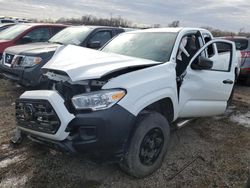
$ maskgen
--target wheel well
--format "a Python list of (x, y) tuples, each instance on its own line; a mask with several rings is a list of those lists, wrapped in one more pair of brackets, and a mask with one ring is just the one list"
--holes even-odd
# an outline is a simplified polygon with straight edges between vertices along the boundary
[(170, 124), (173, 121), (174, 117), (174, 112), (172, 100), (169, 98), (166, 98), (162, 99), (151, 104), (144, 108), (143, 110), (151, 111), (155, 111), (159, 113), (165, 117), (168, 121)]
[[(169, 98), (164, 98), (162, 99), (157, 101), (149, 105), (140, 111), (140, 112), (137, 116), (137, 117), (134, 122), (135, 126), (132, 126), (129, 136), (124, 146), (124, 151), (126, 151), (129, 145), (134, 132), (136, 130), (137, 126), (137, 122), (141, 120), (139, 119), (143, 117), (143, 115), (144, 115), (151, 111), (154, 111), (159, 113), (165, 117), (168, 121), (169, 124), (173, 121), (174, 117), (174, 110), (172, 100)], [(126, 155), (125, 152), (124, 155)]]
[(238, 67), (236, 67), (235, 70), (235, 81), (236, 81), (239, 75), (238, 74)]

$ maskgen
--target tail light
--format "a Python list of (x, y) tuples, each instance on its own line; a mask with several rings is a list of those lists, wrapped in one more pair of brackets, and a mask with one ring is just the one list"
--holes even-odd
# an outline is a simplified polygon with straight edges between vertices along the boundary
[(250, 67), (246, 68), (241, 68), (241, 70), (248, 71), (250, 71)]
[(250, 58), (250, 51), (241, 51), (241, 58)]

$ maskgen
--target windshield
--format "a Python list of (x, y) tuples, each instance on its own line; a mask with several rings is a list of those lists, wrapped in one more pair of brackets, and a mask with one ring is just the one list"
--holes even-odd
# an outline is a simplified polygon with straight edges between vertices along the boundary
[(103, 48), (102, 51), (107, 52), (116, 53), (129, 56), (147, 59), (156, 61), (161, 62), (165, 62), (169, 61), (170, 57), (175, 41), (177, 34), (177, 33), (156, 32), (152, 33), (147, 32), (143, 33), (125, 33), (120, 35), (114, 39)]
[(0, 35), (0, 39), (3, 40), (11, 40), (15, 39), (15, 38), (26, 30), (31, 27), (30, 25), (26, 25), (20, 24), (21, 25), (17, 24), (19, 25), (15, 25), (2, 31), (1, 31)]
[(61, 31), (54, 36), (49, 40), (49, 42), (56, 43), (58, 43), (66, 45), (70, 44), (75, 45), (80, 45), (85, 39), (88, 35), (90, 33), (91, 29), (87, 27), (70, 27)]
[(248, 45), (248, 40), (246, 39), (241, 38), (243, 39), (229, 38), (227, 38), (227, 39), (232, 41), (235, 42), (236, 46), (236, 49), (239, 50), (243, 50), (247, 49)]

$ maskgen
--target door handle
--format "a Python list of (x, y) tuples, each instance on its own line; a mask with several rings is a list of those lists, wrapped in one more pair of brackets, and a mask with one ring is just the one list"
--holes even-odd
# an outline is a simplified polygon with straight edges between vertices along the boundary
[(233, 84), (234, 82), (232, 80), (228, 79), (227, 80), (223, 80), (223, 83), (226, 84)]

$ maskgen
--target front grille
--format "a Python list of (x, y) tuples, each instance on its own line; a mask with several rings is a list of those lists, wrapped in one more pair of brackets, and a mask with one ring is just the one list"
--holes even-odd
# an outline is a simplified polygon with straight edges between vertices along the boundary
[(17, 99), (16, 102), (16, 119), (17, 125), (26, 128), (41, 132), (52, 134), (56, 133), (60, 126), (60, 122), (59, 118), (50, 103), (46, 100), (25, 99)]
[(5, 56), (5, 60), (4, 61), (5, 63), (10, 65), (11, 64), (14, 57), (14, 55), (6, 53)]

